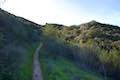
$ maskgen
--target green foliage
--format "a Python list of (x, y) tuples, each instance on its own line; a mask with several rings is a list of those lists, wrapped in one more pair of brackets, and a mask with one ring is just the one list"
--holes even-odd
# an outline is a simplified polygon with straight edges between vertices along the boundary
[(52, 25), (46, 24), (43, 30), (43, 34), (47, 36), (56, 37), (57, 33), (57, 27), (56, 27)]
[(100, 59), (103, 63), (109, 67), (114, 68), (112, 69), (119, 68), (120, 68), (120, 57), (119, 59), (120, 54), (119, 53), (116, 49), (113, 49), (109, 52), (108, 52), (104, 50), (102, 50), (100, 55)]

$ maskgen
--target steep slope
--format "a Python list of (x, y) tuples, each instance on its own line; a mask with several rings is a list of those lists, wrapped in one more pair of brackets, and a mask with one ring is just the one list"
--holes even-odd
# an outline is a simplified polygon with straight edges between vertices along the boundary
[[(36, 24), (21, 18), (13, 15), (5, 11), (0, 9), (0, 80), (30, 80), (32, 77), (32, 54), (33, 54), (39, 40), (39, 38), (40, 30), (39, 25)], [(31, 65), (31, 67), (27, 67)]]

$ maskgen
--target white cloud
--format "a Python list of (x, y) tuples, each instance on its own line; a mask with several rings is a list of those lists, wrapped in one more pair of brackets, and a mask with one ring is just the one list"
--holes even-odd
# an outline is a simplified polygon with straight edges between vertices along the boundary
[[(18, 16), (20, 16), (28, 19), (38, 23), (41, 24), (45, 24), (46, 22), (51, 23), (58, 23), (67, 25), (78, 24), (85, 22), (87, 22), (94, 19), (95, 20), (102, 22), (111, 23), (115, 23), (116, 20), (116, 22), (120, 21), (120, 19), (118, 19), (118, 14), (114, 14), (110, 15), (107, 14), (105, 15), (103, 14), (93, 14), (94, 12), (91, 13), (86, 10), (88, 9), (84, 9), (82, 6), (78, 5), (75, 5), (75, 6), (71, 4), (68, 3), (68, 0), (66, 0), (66, 3), (65, 0), (6, 0), (6, 4), (5, 2), (3, 6), (2, 4), (2, 8)], [(105, 16), (107, 15), (108, 15), (109, 16)]]

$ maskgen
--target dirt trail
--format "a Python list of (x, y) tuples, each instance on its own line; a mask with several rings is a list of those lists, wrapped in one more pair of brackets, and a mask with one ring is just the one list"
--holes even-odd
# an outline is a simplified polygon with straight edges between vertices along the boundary
[(40, 66), (39, 59), (39, 53), (41, 46), (40, 44), (39, 46), (36, 50), (33, 58), (33, 76), (32, 80), (43, 80), (43, 79)]

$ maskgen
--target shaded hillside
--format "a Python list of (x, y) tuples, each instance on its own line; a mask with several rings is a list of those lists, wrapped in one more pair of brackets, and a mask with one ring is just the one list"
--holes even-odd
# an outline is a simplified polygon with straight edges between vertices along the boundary
[[(86, 64), (86, 61), (84, 61), (81, 59), (83, 61), (80, 61), (80, 56), (79, 56), (75, 54), (82, 53), (81, 56), (81, 57), (85, 58), (84, 53), (85, 55), (85, 51), (78, 47), (71, 47), (65, 43), (62, 42), (58, 40), (48, 37), (42, 37), (41, 43), (42, 41), (42, 46), (40, 50), (40, 57), (39, 55), (40, 59), (41, 67), (43, 74), (43, 79), (46, 80), (103, 80), (105, 79), (105, 77), (100, 74), (93, 71), (87, 68), (88, 67), (83, 65)], [(101, 70), (103, 71), (102, 68)], [(106, 76), (106, 80), (107, 78)]]
[[(36, 24), (26, 20), (22, 18), (20, 18), (9, 13), (0, 9), (0, 80), (30, 80), (32, 76), (32, 55), (36, 46), (36, 44), (39, 40), (40, 28), (37, 27), (40, 27)], [(31, 64), (31, 68), (30, 66)], [(28, 67), (29, 65), (29, 69)], [(28, 71), (30, 72), (27, 72)]]

